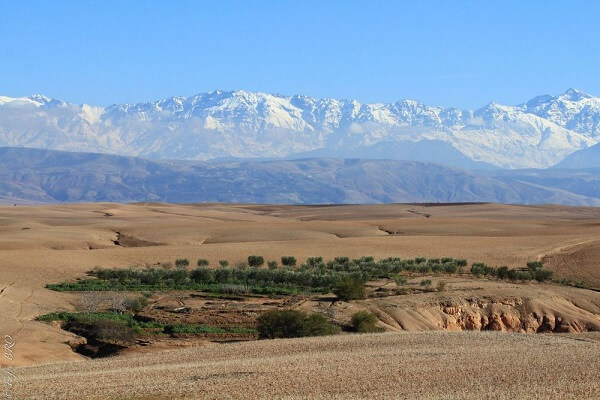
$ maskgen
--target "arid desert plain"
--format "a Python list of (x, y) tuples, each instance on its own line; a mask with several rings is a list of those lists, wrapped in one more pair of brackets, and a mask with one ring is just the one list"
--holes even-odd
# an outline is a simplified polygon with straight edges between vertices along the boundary
[[(42, 399), (318, 398), (520, 398), (600, 398), (600, 214), (600, 207), (520, 206), (489, 204), (419, 204), (314, 206), (240, 205), (212, 204), (184, 205), (149, 203), (127, 204), (95, 204), (0, 207), (0, 333), (15, 340), (10, 359), (2, 358), (2, 366), (14, 368), (13, 398)], [(467, 272), (408, 277), (403, 293), (391, 281), (370, 282), (366, 300), (338, 301), (330, 294), (296, 296), (292, 299), (257, 297), (242, 300), (245, 316), (253, 315), (248, 309), (287, 308), (323, 313), (342, 328), (356, 311), (366, 310), (375, 314), (384, 333), (362, 334), (346, 332), (334, 336), (264, 340), (152, 340), (130, 347), (110, 357), (90, 359), (72, 349), (81, 338), (53, 323), (35, 320), (44, 313), (78, 310), (81, 293), (48, 290), (44, 285), (78, 280), (95, 268), (142, 268), (183, 258), (191, 260), (206, 259), (212, 269), (224, 258), (233, 264), (245, 261), (249, 255), (262, 255), (266, 261), (292, 254), (301, 264), (311, 257), (437, 258), (448, 257), (510, 268), (524, 268), (529, 261), (542, 261), (554, 274), (554, 282), (512, 281), (474, 276)], [(204, 309), (216, 316), (215, 307), (227, 305), (219, 299), (203, 298), (189, 292), (150, 295), (154, 318), (168, 312), (171, 303), (185, 305), (190, 314), (176, 314), (183, 321), (198, 322)], [(422, 290), (418, 284), (426, 277), (437, 290)], [(582, 282), (577, 288), (557, 281)]]

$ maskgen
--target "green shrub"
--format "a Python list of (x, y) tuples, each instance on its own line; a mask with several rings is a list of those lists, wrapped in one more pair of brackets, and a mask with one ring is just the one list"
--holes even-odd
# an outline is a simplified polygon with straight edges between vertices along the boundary
[(348, 301), (352, 300), (363, 299), (366, 297), (365, 288), (365, 281), (359, 277), (353, 276), (349, 276), (339, 280), (333, 289), (333, 293), (342, 301)]
[(95, 322), (90, 328), (90, 333), (97, 338), (107, 342), (110, 342), (115, 344), (130, 345), (135, 341), (137, 334), (136, 329), (127, 325), (124, 321), (118, 320), (114, 320), (102, 319)]
[(348, 265), (350, 264), (350, 260), (349, 257), (335, 257), (334, 260), (335, 263), (342, 265)]
[(278, 266), (277, 261), (269, 261), (268, 260), (267, 265), (270, 270), (274, 270), (278, 268)]
[(541, 282), (552, 280), (553, 275), (552, 271), (542, 268), (538, 268), (540, 269), (536, 269), (533, 273), (533, 277), (536, 281)]
[(424, 287), (428, 287), (431, 286), (432, 282), (430, 279), (425, 279), (420, 281), (420, 286)]
[(307, 315), (304, 321), (303, 328), (303, 336), (323, 336), (332, 335), (336, 334), (340, 332), (340, 328), (330, 322), (324, 314), (318, 313), (313, 313)]
[(444, 269), (444, 272), (449, 273), (456, 273), (458, 270), (458, 266), (455, 262), (451, 262), (443, 265)]
[(323, 257), (309, 257), (307, 260), (307, 265), (312, 268), (320, 266), (324, 266), (324, 262)]
[(212, 283), (215, 279), (215, 272), (207, 268), (197, 268), (190, 272), (190, 279), (197, 283), (205, 283), (203, 284)]
[(281, 259), (281, 264), (285, 266), (291, 266), (289, 267), (296, 266), (297, 262), (296, 258), (292, 256), (282, 256)]
[(142, 296), (142, 297), (133, 298), (129, 298), (125, 301), (125, 305), (126, 309), (136, 313), (140, 312), (145, 307), (148, 305), (148, 300), (146, 297)]
[(176, 267), (183, 268), (189, 266), (189, 260), (187, 259), (183, 259), (183, 258), (181, 259), (176, 259), (175, 264)]
[(543, 267), (543, 262), (539, 261), (531, 261), (527, 262), (527, 267), (530, 272), (532, 272), (538, 269), (544, 268)]
[(507, 279), (509, 270), (507, 266), (502, 266), (497, 269), (497, 273), (496, 274), (499, 279)]
[(406, 277), (401, 275), (397, 275), (395, 278), (397, 285), (405, 285), (407, 283), (407, 279)]
[(223, 327), (206, 325), (198, 324), (171, 324), (164, 327), (164, 332), (171, 335), (176, 334), (225, 334), (229, 333), (246, 334), (252, 334), (256, 333), (256, 330), (248, 328), (238, 327)]
[(516, 274), (516, 280), (530, 280), (533, 278), (531, 273), (528, 271), (517, 271)]
[(361, 333), (371, 333), (382, 332), (386, 329), (377, 326), (378, 319), (376, 315), (370, 312), (366, 311), (360, 311), (352, 315), (351, 323), (354, 331)]
[(247, 261), (249, 266), (254, 267), (259, 267), (263, 265), (265, 261), (264, 262), (264, 257), (260, 256), (252, 255), (250, 257), (249, 255)]
[(209, 265), (209, 261), (205, 259), (198, 259), (197, 264), (198, 267), (205, 267)]
[(335, 334), (339, 332), (339, 328), (328, 321), (326, 317), (322, 314), (307, 314), (303, 312), (295, 310), (272, 310), (264, 313), (257, 318), (257, 330), (261, 339), (288, 338), (311, 336), (319, 336)]
[(436, 291), (441, 292), (445, 291), (447, 286), (447, 283), (443, 281), (439, 281), (437, 284), (436, 289)]
[(483, 263), (473, 263), (471, 269), (471, 273), (476, 276), (480, 276), (495, 275), (496, 273), (495, 269), (490, 267)]
[(432, 272), (431, 266), (423, 264), (418, 267), (418, 272), (422, 274), (424, 274)]
[(219, 265), (223, 268), (225, 268), (229, 266), (229, 262), (226, 260), (219, 260)]

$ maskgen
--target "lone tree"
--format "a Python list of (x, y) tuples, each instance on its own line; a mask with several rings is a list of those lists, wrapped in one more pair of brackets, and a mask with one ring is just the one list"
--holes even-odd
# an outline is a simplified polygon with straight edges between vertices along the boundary
[(265, 261), (263, 256), (250, 255), (249, 257), (248, 255), (248, 265), (252, 267), (259, 267), (263, 265)]

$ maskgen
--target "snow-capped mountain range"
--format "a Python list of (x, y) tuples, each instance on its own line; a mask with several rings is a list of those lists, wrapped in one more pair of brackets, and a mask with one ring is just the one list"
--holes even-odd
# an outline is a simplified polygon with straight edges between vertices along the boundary
[(464, 110), (429, 106), (414, 100), (403, 100), (389, 104), (366, 104), (353, 100), (318, 99), (300, 95), (290, 96), (242, 91), (215, 91), (188, 97), (173, 97), (160, 101), (99, 107), (73, 104), (39, 95), (20, 98), (0, 97), (0, 146), (27, 147), (60, 150), (101, 152), (150, 158), (206, 160), (218, 158), (279, 158), (309, 155), (338, 156), (368, 154), (370, 158), (408, 158), (403, 150), (419, 142), (422, 154), (435, 154), (435, 162), (453, 164), (449, 157), (446, 161), (443, 154), (457, 153), (467, 159), (506, 168), (545, 168), (555, 164), (576, 151), (587, 148), (600, 142), (600, 98), (570, 88), (558, 96), (538, 96), (522, 105), (508, 106), (492, 103), (476, 110)]

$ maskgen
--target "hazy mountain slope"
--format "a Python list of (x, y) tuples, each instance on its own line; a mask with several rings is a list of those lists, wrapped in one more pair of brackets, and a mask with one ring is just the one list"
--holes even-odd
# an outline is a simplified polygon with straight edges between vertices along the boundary
[(331, 149), (325, 148), (309, 152), (296, 154), (289, 158), (293, 159), (319, 157), (342, 158), (381, 159), (410, 161), (433, 162), (468, 169), (498, 169), (499, 167), (483, 162), (473, 160), (463, 154), (450, 144), (440, 140), (424, 140), (415, 141), (384, 141), (368, 146), (340, 149)]
[(567, 157), (562, 161), (555, 166), (555, 168), (581, 169), (586, 168), (600, 168), (600, 145), (595, 145), (586, 149), (580, 150), (572, 154)]
[(493, 171), (490, 175), (499, 180), (509, 183), (517, 181), (545, 187), (549, 187), (566, 192), (582, 196), (594, 198), (600, 198), (600, 168), (582, 169), (553, 169), (542, 170), (529, 170)]
[(520, 175), (515, 180), (509, 173), (499, 172), (499, 178), (493, 176), (494, 172), (476, 173), (429, 163), (388, 160), (330, 159), (312, 159), (281, 161), (212, 163), (158, 162), (136, 158), (90, 153), (75, 153), (23, 148), (0, 148), (0, 202), (52, 202), (109, 201), (122, 202), (150, 200), (172, 202), (218, 202), (318, 204), (327, 203), (451, 202), (461, 202), (548, 203), (600, 205), (600, 200), (592, 196), (571, 193), (561, 188), (554, 188), (533, 180), (529, 182)]
[[(539, 96), (521, 106), (504, 106), (493, 103), (474, 111), (429, 106), (414, 100), (404, 100), (389, 104), (364, 104), (354, 100), (318, 99), (300, 95), (289, 96), (241, 91), (204, 93), (189, 97), (175, 97), (154, 102), (96, 107), (72, 104), (38, 95), (25, 98), (0, 97), (0, 146), (19, 146), (72, 151), (92, 151), (159, 159), (181, 159), (204, 160), (219, 158), (288, 158), (308, 155), (405, 159), (410, 158), (464, 167), (480, 166), (479, 162), (510, 168), (547, 167), (555, 164), (571, 153), (599, 142), (600, 99), (572, 89), (559, 96)], [(412, 147), (439, 149), (443, 145), (447, 151), (421, 151), (417, 157), (409, 157)]]

